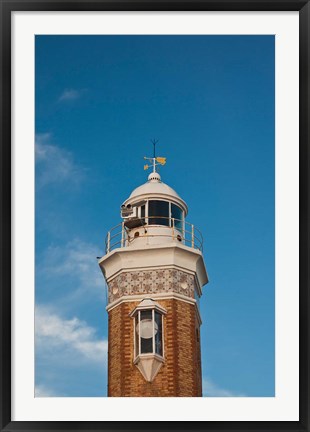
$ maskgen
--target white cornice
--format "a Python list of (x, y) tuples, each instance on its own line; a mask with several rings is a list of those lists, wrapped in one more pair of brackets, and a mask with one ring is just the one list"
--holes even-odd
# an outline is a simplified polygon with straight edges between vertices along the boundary
[(169, 293), (152, 294), (150, 297), (150, 294), (138, 295), (123, 296), (106, 306), (106, 309), (109, 313), (113, 309), (119, 305), (123, 303), (134, 302), (140, 301), (147, 298), (151, 298), (153, 300), (165, 300), (174, 299), (178, 300), (194, 305), (199, 323), (201, 326), (202, 322), (198, 306), (197, 301), (188, 297), (178, 293), (168, 292)]
[(208, 282), (208, 278), (202, 254), (199, 250), (182, 245), (175, 245), (167, 244), (165, 245), (151, 245), (138, 248), (127, 247), (115, 249), (101, 258), (98, 262), (104, 274), (107, 281), (111, 280), (115, 276), (122, 271), (142, 269), (176, 267), (187, 272), (196, 274), (200, 288)]

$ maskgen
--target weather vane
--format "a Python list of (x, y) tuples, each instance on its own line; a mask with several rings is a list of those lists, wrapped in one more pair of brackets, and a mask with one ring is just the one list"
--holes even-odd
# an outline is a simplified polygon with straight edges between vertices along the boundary
[(153, 158), (145, 157), (143, 158), (151, 162), (150, 166), (149, 164), (144, 165), (144, 170), (148, 170), (149, 168), (153, 168), (153, 171), (155, 174), (156, 170), (156, 166), (161, 165), (165, 165), (166, 163), (166, 158), (164, 157), (156, 157), (156, 145), (158, 142), (158, 140), (154, 140), (156, 139), (152, 140), (151, 141), (153, 145)]

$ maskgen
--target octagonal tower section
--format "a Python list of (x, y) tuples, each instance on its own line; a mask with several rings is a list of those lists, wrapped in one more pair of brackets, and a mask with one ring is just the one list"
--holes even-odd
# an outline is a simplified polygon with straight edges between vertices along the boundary
[(161, 181), (160, 175), (155, 171), (149, 175), (147, 183), (136, 188), (121, 206), (122, 222), (108, 232), (106, 240), (106, 253), (98, 262), (108, 285), (108, 302), (107, 309), (109, 317), (108, 348), (108, 396), (202, 396), (200, 333), (201, 318), (199, 308), (199, 299), (202, 294), (202, 287), (209, 281), (202, 253), (202, 236), (194, 226), (186, 221), (188, 210), (186, 203), (171, 187)]

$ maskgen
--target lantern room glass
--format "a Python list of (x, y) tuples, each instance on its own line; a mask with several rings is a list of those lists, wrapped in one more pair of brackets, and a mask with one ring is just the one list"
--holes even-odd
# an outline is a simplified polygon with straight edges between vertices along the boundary
[(171, 204), (171, 218), (175, 219), (174, 220), (174, 224), (175, 228), (182, 232), (183, 226), (183, 211), (176, 205), (172, 203)]
[(182, 233), (183, 230), (183, 212), (180, 207), (170, 202), (166, 201), (152, 200), (148, 200), (148, 225), (154, 225), (173, 226)]
[(152, 225), (160, 225), (169, 226), (169, 202), (165, 201), (156, 201), (150, 200), (148, 204), (148, 208), (149, 224)]

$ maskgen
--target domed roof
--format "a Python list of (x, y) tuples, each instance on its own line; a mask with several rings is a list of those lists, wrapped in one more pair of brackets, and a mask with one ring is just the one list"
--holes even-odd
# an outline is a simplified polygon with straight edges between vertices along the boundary
[(178, 199), (182, 199), (181, 198), (170, 186), (160, 181), (161, 182), (158, 182), (149, 181), (144, 184), (134, 189), (129, 198), (132, 198), (137, 197), (141, 195), (148, 194), (162, 194), (167, 195), (170, 197), (174, 197)]
[(129, 203), (133, 203), (141, 199), (152, 198), (165, 199), (176, 203), (182, 206), (187, 215), (187, 206), (184, 200), (178, 195), (176, 191), (166, 184), (162, 182), (159, 173), (155, 172), (150, 174), (148, 178), (148, 181), (135, 189), (134, 189), (129, 197), (124, 203), (125, 205)]

